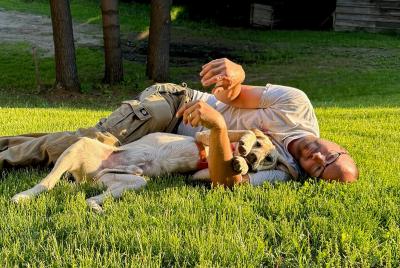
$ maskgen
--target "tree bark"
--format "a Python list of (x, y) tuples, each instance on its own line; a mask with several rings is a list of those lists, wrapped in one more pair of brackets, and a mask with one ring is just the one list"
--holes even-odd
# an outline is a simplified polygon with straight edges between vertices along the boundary
[(149, 35), (148, 54), (146, 73), (148, 77), (156, 82), (166, 82), (168, 78), (169, 66), (170, 33), (171, 20), (170, 13), (172, 2), (172, 0), (151, 0), (151, 15)]
[(121, 82), (123, 79), (123, 70), (122, 55), (120, 35), (120, 29), (118, 9), (118, 0), (102, 0), (101, 4), (103, 27), (104, 48), (105, 56), (105, 67), (104, 82), (110, 84), (115, 84)]
[(69, 0), (50, 0), (51, 15), (53, 31), (53, 35), (55, 54), (56, 76), (56, 87), (60, 87), (66, 90), (80, 92), (80, 83), (78, 78), (75, 54), (75, 50), (71, 14)]

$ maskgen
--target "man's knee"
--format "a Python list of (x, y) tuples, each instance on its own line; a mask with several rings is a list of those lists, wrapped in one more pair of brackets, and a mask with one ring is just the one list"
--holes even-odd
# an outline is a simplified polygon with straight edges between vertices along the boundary
[(123, 144), (136, 140), (144, 135), (154, 132), (171, 132), (178, 121), (175, 117), (175, 114), (182, 101), (186, 100), (187, 93), (185, 88), (172, 84), (155, 84), (142, 92), (137, 100), (124, 101), (119, 108), (112, 113), (107, 119), (102, 119), (97, 127), (113, 134)]

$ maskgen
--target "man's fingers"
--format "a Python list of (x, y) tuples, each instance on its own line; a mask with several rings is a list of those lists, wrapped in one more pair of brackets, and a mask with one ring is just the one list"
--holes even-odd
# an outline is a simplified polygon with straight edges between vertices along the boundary
[(228, 77), (225, 75), (218, 74), (216, 75), (215, 75), (209, 79), (203, 82), (202, 81), (203, 86), (207, 87), (208, 86), (219, 83), (221, 81), (223, 81), (223, 85), (229, 85), (229, 83), (226, 83), (230, 81)]
[(186, 103), (179, 109), (178, 110), (176, 113), (176, 117), (180, 117), (183, 116), (185, 111), (197, 103), (197, 101), (192, 101), (187, 103)]
[(211, 66), (216, 64), (217, 65), (218, 65), (226, 60), (223, 58), (219, 58), (221, 59), (216, 59), (211, 61), (204, 65), (202, 67), (203, 70), (209, 68)]
[(202, 77), (203, 76), (210, 71), (210, 69), (214, 68), (215, 65), (213, 64), (206, 64), (208, 65), (204, 65), (202, 68), (201, 72), (198, 74)]
[(192, 127), (196, 127), (200, 125), (201, 117), (200, 119), (200, 115), (197, 111), (193, 111), (195, 112), (192, 112), (190, 117), (188, 121), (188, 122)]
[[(185, 124), (189, 123), (192, 118), (194, 114), (191, 114), (197, 109), (197, 105), (198, 101), (194, 101), (186, 104), (177, 112), (177, 117), (183, 116), (182, 122)], [(179, 115), (178, 113), (179, 111)]]
[(211, 78), (217, 75), (220, 75), (221, 77), (226, 76), (225, 66), (219, 66), (217, 67), (212, 68), (207, 72), (205, 73), (201, 80), (201, 82), (203, 85), (204, 87), (204, 82), (208, 81)]

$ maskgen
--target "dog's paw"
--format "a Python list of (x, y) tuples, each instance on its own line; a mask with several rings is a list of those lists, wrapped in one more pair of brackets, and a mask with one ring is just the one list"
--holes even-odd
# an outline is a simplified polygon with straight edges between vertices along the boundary
[(243, 140), (239, 140), (238, 145), (238, 151), (241, 157), (242, 155), (243, 157), (247, 155), (250, 151), (251, 150), (251, 146), (250, 146), (245, 142)]
[(32, 198), (32, 196), (27, 194), (21, 193), (14, 195), (11, 199), (12, 202), (16, 203), (20, 203), (24, 201), (28, 200)]
[(203, 169), (196, 172), (191, 176), (189, 176), (189, 180), (196, 181), (206, 181), (211, 182), (209, 171), (209, 169), (207, 168), (205, 169)]
[(102, 207), (98, 203), (93, 200), (88, 199), (87, 201), (86, 199), (86, 202), (89, 208), (90, 209), (97, 213), (101, 214), (105, 212), (104, 211)]
[(248, 173), (248, 166), (246, 161), (243, 157), (239, 156), (234, 156), (232, 160), (232, 166), (233, 170), (237, 173), (239, 173), (243, 175)]

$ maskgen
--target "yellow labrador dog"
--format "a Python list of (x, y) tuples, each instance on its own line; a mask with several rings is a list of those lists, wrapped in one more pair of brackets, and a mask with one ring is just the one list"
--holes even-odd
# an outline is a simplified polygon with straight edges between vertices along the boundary
[[(45, 191), (51, 190), (61, 178), (65, 172), (71, 173), (77, 182), (88, 180), (101, 184), (106, 187), (105, 193), (86, 199), (88, 206), (98, 211), (102, 210), (101, 206), (107, 196), (117, 198), (121, 196), (125, 190), (137, 190), (146, 185), (146, 179), (142, 176), (160, 176), (169, 173), (183, 173), (197, 171), (193, 176), (194, 179), (208, 179), (209, 175), (205, 163), (208, 153), (209, 132), (198, 132), (196, 138), (168, 133), (155, 133), (149, 134), (134, 142), (118, 147), (109, 146), (91, 138), (83, 138), (71, 146), (60, 156), (51, 172), (33, 188), (17, 194), (11, 199), (15, 202), (34, 197)], [(245, 130), (243, 131), (229, 131), (229, 138), (231, 142), (237, 142), (235, 149), (236, 155), (232, 162), (233, 168), (237, 173), (246, 174), (249, 170), (254, 172), (258, 170), (274, 169), (279, 161), (285, 163), (268, 137), (258, 130)]]

